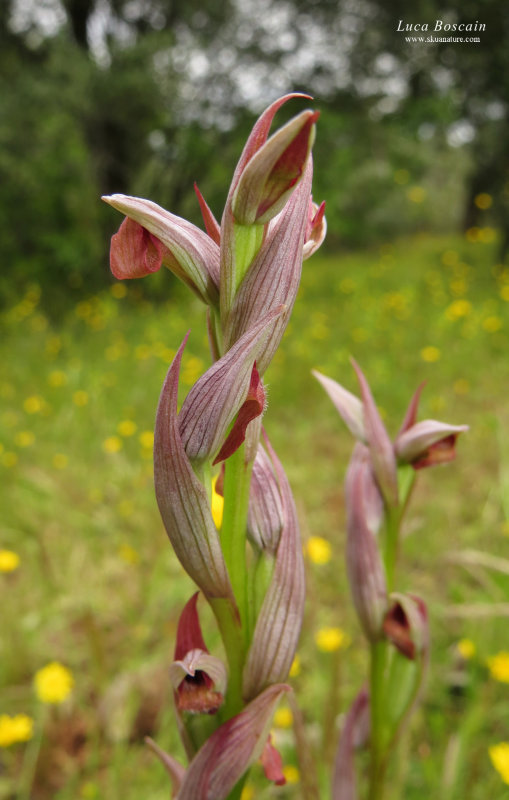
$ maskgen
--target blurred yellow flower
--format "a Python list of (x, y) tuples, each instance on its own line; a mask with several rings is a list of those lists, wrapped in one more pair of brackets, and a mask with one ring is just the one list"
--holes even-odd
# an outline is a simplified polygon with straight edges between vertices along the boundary
[(509, 742), (503, 742), (490, 746), (489, 751), (489, 756), (492, 763), (497, 772), (498, 772), (504, 783), (509, 784)]
[(33, 444), (35, 440), (35, 437), (32, 431), (19, 431), (15, 437), (15, 443), (20, 447), (27, 447)]
[(491, 207), (492, 203), (492, 198), (489, 194), (485, 193), (479, 193), (474, 199), (475, 204), (480, 210), (485, 210)]
[(138, 564), (140, 561), (140, 555), (130, 544), (125, 543), (120, 545), (118, 552), (119, 557), (125, 562), (132, 565)]
[(154, 441), (154, 435), (153, 431), (143, 431), (139, 436), (139, 441), (142, 447), (148, 449), (152, 449)]
[(52, 458), (52, 462), (53, 466), (57, 469), (64, 469), (68, 464), (68, 456), (62, 453), (55, 453)]
[(103, 450), (107, 453), (115, 453), (122, 449), (123, 444), (121, 439), (117, 436), (110, 436), (103, 441), (102, 446)]
[(460, 639), (457, 644), (457, 649), (461, 656), (465, 660), (470, 660), (475, 656), (476, 650), (475, 644), (472, 640), (466, 638)]
[(2, 454), (2, 461), (3, 465), (7, 467), (11, 467), (15, 466), (18, 460), (17, 454), (13, 452), (8, 451)]
[(350, 638), (343, 630), (338, 627), (328, 627), (319, 629), (315, 635), (315, 641), (318, 648), (323, 652), (333, 652), (348, 646), (350, 642)]
[(402, 185), (407, 184), (410, 178), (410, 172), (406, 169), (397, 169), (394, 174), (394, 180), (396, 184)]
[(453, 388), (456, 393), (460, 395), (467, 394), (470, 390), (470, 384), (468, 380), (462, 378), (458, 378), (453, 384)]
[(301, 670), (301, 663), (299, 655), (297, 655), (299, 654), (295, 655), (294, 659), (290, 668), (289, 675), (291, 677), (295, 677), (299, 675)]
[(463, 299), (459, 299), (452, 302), (447, 308), (445, 312), (446, 317), (452, 321), (457, 320), (470, 314), (472, 310), (472, 304), (467, 300)]
[(509, 683), (509, 652), (505, 651), (502, 651), (487, 660), (488, 667), (493, 678), (500, 682)]
[(224, 504), (224, 498), (216, 491), (217, 475), (212, 481), (212, 487), (211, 510), (213, 519), (215, 524), (218, 529), (220, 528), (222, 524)]
[(10, 550), (4, 549), (0, 549), (0, 572), (7, 573), (15, 571), (18, 567), (20, 562), (20, 556), (15, 552)]
[(0, 717), (0, 747), (7, 747), (15, 743), (29, 741), (33, 735), (33, 719), (25, 714), (20, 714), (13, 716), (2, 714)]
[(290, 709), (286, 708), (278, 708), (274, 715), (273, 722), (276, 727), (283, 728), (288, 728), (292, 726), (293, 720), (293, 715)]
[(247, 785), (243, 787), (241, 795), (240, 800), (254, 800), (255, 796), (255, 792), (253, 788), (253, 787), (248, 784), (249, 785)]
[(67, 377), (65, 373), (61, 370), (53, 370), (48, 376), (48, 382), (50, 386), (55, 387), (59, 387), (65, 385), (67, 382)]
[(283, 767), (283, 774), (288, 784), (297, 784), (300, 780), (300, 773), (297, 767), (289, 764)]
[(482, 326), (484, 330), (490, 333), (494, 333), (498, 331), (503, 327), (503, 323), (500, 317), (493, 315), (488, 317), (483, 320)]
[(118, 433), (122, 436), (127, 437), (133, 436), (137, 429), (137, 426), (135, 422), (131, 420), (123, 420), (118, 424), (117, 429)]
[(426, 362), (430, 363), (438, 361), (441, 355), (440, 351), (437, 347), (433, 346), (427, 346), (422, 348), (420, 352), (421, 358)]
[(423, 187), (417, 186), (412, 186), (407, 192), (407, 197), (410, 201), (414, 203), (419, 204), (423, 202), (426, 196), (426, 191)]
[(43, 399), (39, 395), (34, 395), (25, 399), (23, 406), (25, 411), (29, 414), (33, 414), (38, 413), (42, 410), (44, 403)]
[(88, 393), (84, 390), (78, 390), (73, 393), (72, 399), (75, 405), (79, 407), (83, 407), (88, 404), (89, 398)]
[(41, 702), (51, 704), (58, 704), (64, 702), (69, 695), (74, 685), (74, 679), (72, 674), (69, 669), (57, 662), (52, 662), (36, 672), (34, 679), (34, 685), (37, 697)]
[(121, 299), (127, 295), (127, 285), (123, 282), (119, 282), (111, 285), (110, 290), (112, 296), (117, 299)]
[(329, 542), (325, 539), (318, 536), (311, 536), (306, 544), (306, 552), (311, 562), (318, 565), (322, 565), (328, 563), (331, 559), (332, 548)]

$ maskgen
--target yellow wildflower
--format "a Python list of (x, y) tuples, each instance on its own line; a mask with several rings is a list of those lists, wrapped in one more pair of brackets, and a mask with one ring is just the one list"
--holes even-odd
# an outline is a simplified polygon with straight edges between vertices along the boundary
[(121, 299), (127, 295), (127, 288), (124, 282), (119, 282), (114, 284), (110, 287), (110, 291), (112, 296), (117, 299)]
[(54, 704), (59, 704), (66, 700), (72, 690), (74, 683), (74, 679), (72, 674), (69, 669), (57, 662), (52, 662), (35, 673), (34, 685), (37, 696), (43, 703)]
[(295, 677), (299, 675), (301, 670), (301, 663), (300, 658), (298, 654), (296, 654), (290, 668), (289, 675), (291, 677)]
[(502, 779), (504, 783), (509, 784), (509, 742), (502, 742), (491, 746), (489, 749), (489, 756), (492, 763)]
[(311, 562), (318, 565), (322, 565), (328, 563), (331, 559), (331, 553), (332, 551), (330, 543), (325, 539), (318, 536), (313, 536), (306, 542), (306, 552)]
[(125, 543), (119, 546), (118, 553), (120, 558), (125, 562), (132, 565), (138, 564), (140, 561), (140, 555), (130, 544)]
[(31, 739), (33, 734), (33, 719), (25, 714), (20, 714), (13, 716), (2, 714), (0, 717), (0, 747), (7, 747), (18, 742), (25, 742)]
[(16, 552), (6, 549), (2, 549), (0, 552), (0, 572), (7, 573), (14, 571), (18, 568), (20, 561), (20, 557)]
[(488, 667), (493, 678), (504, 683), (509, 683), (509, 652), (505, 651), (502, 651), (487, 660)]
[(217, 475), (212, 482), (212, 487), (211, 510), (213, 519), (215, 524), (218, 529), (221, 527), (222, 523), (224, 504), (224, 498), (216, 491)]
[(447, 318), (453, 321), (457, 320), (470, 314), (472, 310), (472, 305), (469, 300), (463, 299), (459, 299), (452, 302), (448, 307), (445, 312)]
[(482, 210), (485, 210), (491, 207), (492, 203), (492, 198), (489, 194), (485, 193), (480, 193), (474, 198), (474, 202), (477, 207)]
[(110, 436), (103, 441), (102, 446), (103, 450), (107, 453), (115, 453), (119, 451), (123, 446), (122, 441), (118, 436)]
[(503, 327), (503, 323), (501, 319), (497, 316), (493, 315), (488, 317), (483, 320), (482, 326), (484, 330), (490, 333), (494, 333), (498, 331)]
[(509, 302), (509, 285), (505, 285), (501, 287), (500, 291), (500, 295), (503, 300), (507, 302)]
[(146, 449), (152, 449), (154, 441), (154, 435), (152, 431), (143, 431), (139, 436), (139, 441), (142, 447)]
[(48, 382), (50, 386), (55, 387), (61, 387), (67, 383), (67, 377), (65, 373), (61, 370), (53, 370), (48, 376)]
[(133, 436), (137, 429), (137, 426), (135, 422), (131, 420), (123, 420), (117, 425), (117, 430), (120, 435), (124, 437), (128, 437)]
[(2, 461), (3, 465), (7, 467), (11, 467), (15, 466), (18, 460), (17, 454), (13, 452), (8, 451), (2, 454)]
[(453, 388), (456, 393), (460, 395), (468, 393), (470, 389), (470, 385), (469, 381), (463, 378), (459, 378), (453, 383)]
[(55, 453), (52, 458), (52, 462), (53, 466), (57, 469), (64, 469), (68, 464), (68, 456), (62, 453)]
[(283, 767), (283, 774), (288, 784), (297, 784), (300, 780), (300, 773), (297, 767), (289, 764)]
[(464, 638), (457, 642), (457, 649), (461, 656), (465, 660), (469, 660), (473, 658), (476, 652), (476, 648), (474, 643), (471, 639)]
[(318, 649), (324, 652), (333, 652), (345, 647), (347, 647), (350, 642), (350, 638), (343, 630), (338, 627), (324, 627), (326, 628), (319, 629), (315, 635), (315, 641)]
[(73, 401), (75, 405), (79, 407), (83, 407), (88, 404), (89, 398), (88, 393), (84, 390), (78, 390), (73, 393)]
[(243, 787), (241, 795), (240, 800), (254, 800), (255, 796), (255, 792), (253, 788), (253, 787), (248, 784), (247, 785)]
[(27, 447), (33, 444), (35, 437), (32, 431), (19, 431), (15, 437), (15, 443), (20, 447)]
[(23, 406), (26, 413), (31, 414), (39, 413), (42, 410), (44, 402), (42, 398), (36, 394), (25, 399)]
[(433, 346), (427, 346), (422, 348), (420, 352), (421, 358), (426, 362), (430, 363), (438, 361), (441, 355), (440, 351), (437, 347)]
[(407, 196), (410, 201), (414, 203), (419, 204), (423, 202), (426, 196), (426, 191), (423, 187), (417, 186), (412, 186), (407, 192)]
[(292, 726), (293, 720), (293, 715), (290, 709), (286, 708), (280, 708), (275, 711), (273, 722), (275, 726), (281, 728), (288, 728)]

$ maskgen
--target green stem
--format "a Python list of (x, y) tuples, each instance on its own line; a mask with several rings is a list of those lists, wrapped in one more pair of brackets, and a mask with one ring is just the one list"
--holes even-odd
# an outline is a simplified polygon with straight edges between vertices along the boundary
[(383, 794), (384, 772), (385, 707), (385, 676), (386, 654), (387, 649), (384, 640), (371, 644), (370, 679), (371, 736), (371, 754), (369, 800), (381, 800)]
[(25, 753), (20, 780), (20, 786), (18, 796), (18, 800), (29, 800), (32, 796), (32, 789), (44, 734), (44, 730), (46, 719), (46, 708), (41, 708), (36, 720), (35, 731), (35, 735), (28, 744)]
[(401, 517), (399, 508), (386, 508), (386, 525), (384, 549), (384, 561), (386, 574), (387, 590), (389, 594), (394, 591), (395, 571), (398, 552), (400, 522)]
[(244, 453), (246, 449), (242, 446), (226, 461), (224, 485), (224, 507), (221, 534), (221, 543), (235, 598), (238, 605), (242, 625), (245, 632), (248, 613), (247, 571), (246, 556), (246, 531), (252, 463), (245, 463)]

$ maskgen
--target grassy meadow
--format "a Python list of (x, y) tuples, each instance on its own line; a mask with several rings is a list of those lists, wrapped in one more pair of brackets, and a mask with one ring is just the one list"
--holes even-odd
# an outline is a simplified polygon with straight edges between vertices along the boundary
[[(320, 797), (328, 798), (328, 771), (340, 719), (366, 674), (366, 649), (350, 603), (343, 562), (344, 538), (343, 476), (354, 442), (310, 370), (315, 367), (356, 393), (356, 380), (349, 359), (353, 355), (365, 371), (390, 431), (395, 434), (414, 389), (426, 379), (420, 415), (472, 427), (459, 441), (455, 463), (420, 472), (407, 519), (399, 569), (399, 589), (419, 592), (429, 604), (433, 657), (424, 701), (394, 762), (387, 799), (503, 800), (508, 789), (490, 760), (489, 749), (509, 737), (509, 557), (509, 268), (495, 264), (496, 234), (486, 227), (463, 238), (419, 236), (352, 254), (318, 254), (305, 263), (301, 288), (285, 339), (266, 375), (269, 401), (264, 424), (289, 474), (299, 510), (308, 572), (308, 602), (298, 661), (291, 680), (304, 716), (312, 763), (323, 758), (318, 774)], [(73, 289), (74, 305), (58, 323), (37, 286), (28, 286), (25, 295), (2, 315), (0, 397), (0, 549), (20, 556), (0, 557), (1, 648), (0, 653), (1, 715), (28, 715), (34, 728), (18, 741), (0, 740), (0, 799), (168, 800), (168, 778), (142, 740), (150, 734), (167, 750), (181, 756), (167, 677), (179, 612), (194, 589), (172, 552), (157, 511), (152, 480), (152, 428), (160, 388), (170, 362), (187, 329), (191, 329), (181, 376), (182, 397), (209, 364), (202, 305), (166, 273), (158, 279), (169, 300), (155, 304), (144, 293), (144, 282), (116, 283), (99, 295), (88, 296), (84, 286)], [(299, 798), (309, 771), (298, 762), (288, 705), (276, 714), (273, 737), (283, 754), (288, 782), (283, 788), (266, 786), (259, 765), (254, 767), (243, 798)], [(61, 704), (46, 703), (34, 689), (34, 675), (54, 661), (72, 672), (73, 689)], [(202, 604), (205, 637), (212, 651), (218, 642), (210, 614)]]

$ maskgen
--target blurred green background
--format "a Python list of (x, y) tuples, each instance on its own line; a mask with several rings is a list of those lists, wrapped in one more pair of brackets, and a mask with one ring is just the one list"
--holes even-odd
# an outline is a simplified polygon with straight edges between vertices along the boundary
[[(1, 253), (0, 568), (0, 799), (168, 798), (167, 778), (142, 741), (146, 734), (179, 755), (167, 678), (179, 611), (193, 590), (166, 541), (153, 496), (151, 457), (153, 420), (161, 382), (186, 329), (193, 329), (183, 362), (182, 389), (185, 393), (208, 365), (203, 307), (165, 272), (144, 280), (118, 284), (109, 276), (107, 247), (121, 219), (97, 198), (115, 192), (145, 196), (200, 225), (194, 180), (219, 218), (234, 167), (254, 118), (273, 98), (293, 89), (311, 93), (321, 114), (315, 148), (314, 199), (327, 201), (328, 243), (306, 264), (291, 326), (268, 373), (267, 429), (288, 472), (297, 499), (308, 566), (308, 607), (293, 683), (304, 714), (311, 753), (323, 756), (318, 776), (321, 797), (328, 798), (328, 771), (341, 718), (357, 690), (367, 659), (350, 603), (343, 566), (344, 520), (342, 482), (353, 442), (310, 372), (314, 366), (356, 392), (349, 356), (360, 361), (393, 434), (419, 381), (428, 380), (420, 415), (472, 426), (459, 443), (456, 463), (421, 474), (407, 520), (400, 572), (401, 590), (417, 590), (429, 603), (433, 643), (432, 663), (425, 700), (393, 765), (388, 799), (507, 797), (509, 754), (496, 746), (509, 741), (509, 425), (507, 369), (509, 288), (508, 13), (503, 1), (434, 3), (367, 2), (202, 0), (5, 0), (0, 9), (0, 249)], [(257, 766), (244, 798), (305, 798), (307, 771), (298, 764), (288, 710), (276, 717), (275, 738), (287, 764), (287, 787), (265, 787)], [(485, 23), (479, 43), (406, 43), (397, 22), (434, 24), (435, 19)], [(35, 674), (54, 660), (72, 672), (73, 689), (62, 704), (45, 703), (32, 687)], [(218, 646), (212, 622), (203, 608), (209, 647)], [(297, 100), (278, 116), (280, 122), (304, 106)], [(13, 733), (12, 719), (26, 714), (24, 731)]]

